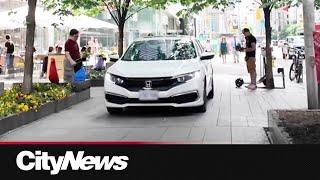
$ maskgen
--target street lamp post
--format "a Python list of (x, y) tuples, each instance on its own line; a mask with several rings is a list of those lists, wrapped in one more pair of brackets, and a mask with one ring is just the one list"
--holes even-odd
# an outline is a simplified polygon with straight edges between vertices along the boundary
[(306, 0), (308, 1), (303, 1), (304, 29), (305, 47), (306, 61), (305, 59), (306, 68), (307, 84), (308, 106), (309, 109), (318, 109), (319, 100), (318, 99), (318, 91), (315, 61), (315, 57), (313, 32), (315, 31), (315, 26), (314, 5), (314, 0)]

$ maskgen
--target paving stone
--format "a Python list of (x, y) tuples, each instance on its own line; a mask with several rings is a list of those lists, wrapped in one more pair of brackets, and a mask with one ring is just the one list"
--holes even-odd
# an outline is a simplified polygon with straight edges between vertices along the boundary
[(190, 134), (191, 128), (177, 127), (169, 127), (165, 132), (161, 138), (160, 140), (163, 141), (171, 142), (182, 141), (186, 141), (188, 138)]
[(231, 144), (231, 131), (230, 127), (218, 127), (214, 128), (207, 128), (205, 134), (204, 141), (205, 145), (206, 143), (223, 144)]
[(249, 144), (264, 144), (269, 141), (268, 140), (265, 133), (263, 128), (261, 127), (232, 127), (232, 144), (237, 144), (239, 143), (244, 144), (242, 143)]
[(190, 134), (188, 138), (188, 141), (195, 142), (203, 142), (206, 129), (205, 127), (193, 127), (191, 130)]
[(131, 128), (128, 133), (128, 135), (123, 139), (126, 140), (148, 140), (159, 141), (163, 135), (166, 131), (166, 128)]

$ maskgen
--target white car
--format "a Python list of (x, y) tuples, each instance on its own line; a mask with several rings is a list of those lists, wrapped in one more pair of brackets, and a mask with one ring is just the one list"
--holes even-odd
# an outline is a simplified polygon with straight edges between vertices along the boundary
[(195, 107), (200, 112), (205, 112), (206, 108), (207, 100), (213, 98), (214, 94), (213, 71), (211, 61), (214, 57), (212, 53), (205, 52), (199, 41), (192, 37), (186, 36), (167, 36), (163, 37), (149, 37), (137, 40), (132, 43), (121, 58), (106, 71), (104, 86), (105, 92), (105, 104), (109, 113), (121, 113), (124, 108), (131, 107), (161, 106), (174, 107)]

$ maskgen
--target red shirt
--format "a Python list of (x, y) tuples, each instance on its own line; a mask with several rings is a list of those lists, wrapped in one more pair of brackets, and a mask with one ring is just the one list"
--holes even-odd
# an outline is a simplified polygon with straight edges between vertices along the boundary
[(76, 41), (72, 40), (73, 39), (68, 39), (65, 44), (65, 51), (70, 53), (71, 58), (76, 61), (76, 60), (80, 59), (81, 55), (80, 57), (80, 52), (79, 47)]

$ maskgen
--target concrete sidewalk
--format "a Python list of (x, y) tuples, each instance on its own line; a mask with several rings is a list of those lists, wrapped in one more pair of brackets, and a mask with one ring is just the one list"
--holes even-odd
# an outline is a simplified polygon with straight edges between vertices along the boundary
[[(214, 69), (215, 95), (214, 99), (208, 102), (208, 111), (203, 114), (190, 112), (190, 109), (176, 109), (158, 108), (148, 109), (142, 108), (126, 110), (122, 115), (112, 116), (108, 114), (104, 105), (104, 92), (103, 88), (91, 88), (91, 99), (85, 102), (63, 111), (44, 118), (40, 120), (15, 130), (1, 137), (0, 141), (142, 141), (173, 142), (207, 144), (268, 144), (267, 138), (262, 127), (268, 127), (267, 115), (267, 111), (271, 109), (307, 109), (307, 97), (305, 83), (298, 84), (290, 81), (288, 77), (291, 61), (285, 61), (278, 59), (275, 66), (285, 68), (286, 82), (286, 89), (277, 89), (269, 90), (260, 88), (255, 91), (251, 91), (245, 88), (236, 88), (234, 81), (241, 76), (245, 81), (249, 81), (249, 77), (246, 71), (245, 61), (241, 60), (240, 64), (234, 64), (232, 59), (228, 56), (228, 64), (222, 64), (222, 60), (215, 58), (212, 62)], [(282, 77), (277, 73), (275, 68), (274, 76), (276, 86), (282, 86)], [(35, 82), (46, 81), (39, 78), (39, 74), (35, 73)], [(11, 81), (6, 81), (8, 88), (13, 81), (22, 81), (22, 78)], [(260, 75), (260, 70), (259, 59), (257, 59), (257, 71)]]
[[(298, 84), (294, 82), (289, 82), (286, 76), (287, 88), (270, 90), (260, 88), (255, 91), (250, 91), (245, 88), (235, 88), (234, 80), (240, 76), (247, 80), (250, 78), (246, 75), (245, 63), (236, 64), (231, 63), (223, 64), (216, 59), (213, 63), (215, 74), (214, 78), (215, 84), (215, 98), (208, 103), (208, 111), (203, 114), (190, 112), (190, 109), (172, 109), (162, 108), (146, 109), (142, 108), (136, 109), (129, 109), (120, 115), (112, 116), (107, 113), (104, 104), (104, 92), (103, 88), (92, 88), (91, 94), (92, 98), (84, 103), (79, 104), (61, 112), (42, 119), (38, 121), (15, 130), (1, 137), (0, 141), (145, 141), (189, 143), (206, 144), (268, 144), (267, 138), (262, 127), (267, 127), (267, 110), (272, 109), (298, 109), (307, 108), (307, 99), (306, 95), (305, 84)], [(282, 84), (282, 78), (275, 76), (276, 85)], [(286, 67), (290, 66), (290, 62), (282, 62), (282, 66)]]

